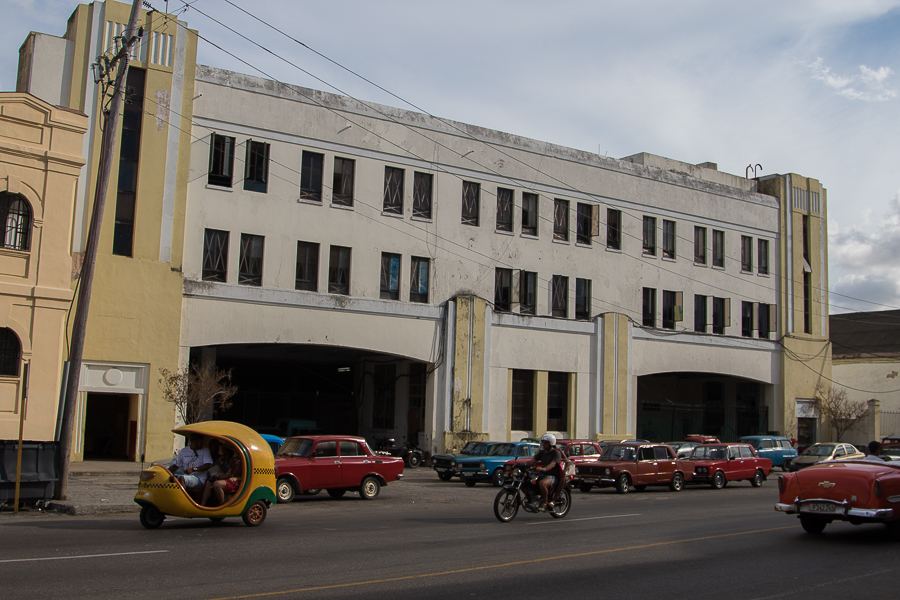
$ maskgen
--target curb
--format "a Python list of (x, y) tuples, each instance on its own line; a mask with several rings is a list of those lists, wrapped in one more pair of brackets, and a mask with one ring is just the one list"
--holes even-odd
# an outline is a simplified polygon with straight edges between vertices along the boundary
[(45, 511), (50, 512), (75, 516), (106, 514), (129, 513), (136, 513), (140, 511), (140, 507), (136, 504), (124, 504), (78, 505), (59, 502), (51, 502), (46, 505)]

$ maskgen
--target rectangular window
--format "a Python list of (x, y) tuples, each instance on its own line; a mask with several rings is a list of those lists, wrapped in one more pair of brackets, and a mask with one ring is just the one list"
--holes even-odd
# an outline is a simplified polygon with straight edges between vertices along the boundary
[(810, 256), (810, 217), (807, 215), (802, 215), (802, 241), (803, 257), (809, 265), (811, 263)]
[(512, 388), (511, 429), (519, 431), (532, 431), (534, 415), (534, 389), (535, 375), (534, 371), (529, 370), (513, 369), (512, 378)]
[(582, 244), (591, 245), (592, 241), (594, 205), (583, 203), (578, 203), (576, 207), (577, 214), (576, 217), (576, 242)]
[(328, 292), (335, 294), (349, 295), (350, 291), (350, 281), (351, 249), (347, 247), (330, 246), (330, 255), (328, 279)]
[(318, 273), (319, 251), (319, 244), (307, 242), (298, 241), (297, 252), (295, 285), (295, 289), (316, 292), (318, 289)]
[(575, 318), (581, 320), (590, 320), (592, 309), (591, 298), (591, 280), (587, 279), (576, 278)]
[(742, 301), (741, 306), (741, 328), (742, 336), (747, 337), (752, 337), (753, 331), (753, 302)]
[(228, 251), (229, 232), (210, 229), (205, 229), (202, 270), (202, 280), (206, 281), (227, 282)]
[(694, 331), (704, 333), (707, 331), (708, 317), (707, 296), (703, 295), (695, 295), (694, 304)]
[(319, 153), (310, 152), (305, 150), (302, 152), (301, 167), (300, 199), (318, 202), (322, 201), (323, 174), (324, 166), (324, 155)]
[(536, 314), (536, 300), (537, 278), (537, 272), (520, 271), (519, 288), (519, 310), (521, 314), (527, 314), (532, 315)]
[(261, 286), (262, 282), (263, 258), (264, 237), (262, 236), (247, 234), (241, 234), (241, 241), (239, 267), (239, 276), (238, 283), (242, 285)]
[(552, 287), (552, 299), (551, 314), (555, 317), (567, 318), (568, 300), (568, 278), (564, 276), (553, 275), (551, 283)]
[(642, 317), (642, 325), (648, 327), (656, 327), (656, 289), (644, 287), (643, 290)]
[(208, 178), (208, 184), (223, 187), (232, 187), (233, 181), (233, 168), (235, 144), (235, 137), (224, 136), (214, 133), (211, 135), (210, 150), (210, 156)]
[(512, 270), (507, 268), (495, 268), (495, 287), (494, 310), (500, 312), (509, 312), (511, 308)]
[(403, 215), (404, 169), (385, 166), (383, 204), (383, 212), (388, 214)]
[(548, 372), (548, 378), (547, 401), (547, 430), (561, 432), (568, 430), (567, 423), (568, 403), (569, 389), (568, 391), (569, 374), (562, 372)]
[(768, 339), (770, 331), (772, 330), (772, 325), (774, 325), (774, 315), (775, 305), (759, 303), (757, 308), (758, 326), (758, 338)]
[(759, 275), (769, 275), (769, 244), (768, 240), (758, 239), (758, 251), (757, 270)]
[(803, 272), (803, 296), (804, 318), (804, 333), (808, 334), (812, 333), (811, 321), (811, 273)]
[(717, 267), (724, 268), (725, 264), (725, 231), (713, 230), (713, 257), (712, 266)]
[(135, 67), (128, 69), (126, 84), (126, 102), (122, 110), (122, 138), (120, 146), (119, 168), (112, 251), (114, 255), (131, 257), (133, 253), (134, 230), (138, 171), (140, 155), (140, 143), (144, 110), (145, 70)]
[(372, 427), (376, 429), (394, 429), (396, 374), (396, 364), (375, 364), (374, 369), (373, 385), (374, 390)]
[(269, 163), (270, 145), (267, 143), (254, 141), (248, 139), (246, 143), (244, 180), (244, 190), (265, 193), (267, 192), (267, 184), (269, 172)]
[(412, 256), (411, 261), (410, 298), (410, 302), (428, 303), (429, 299), (429, 279), (430, 259)]
[(553, 234), (554, 240), (564, 241), (568, 241), (569, 237), (569, 202), (565, 200), (554, 199), (554, 211)]
[(380, 299), (386, 299), (399, 300), (399, 291), (400, 269), (401, 258), (399, 254), (382, 253), (380, 283)]
[(746, 236), (741, 236), (741, 268), (742, 272), (748, 272), (752, 273), (753, 269), (752, 252), (752, 237)]
[(643, 216), (643, 254), (652, 256), (656, 256), (656, 217)]
[(414, 178), (413, 201), (413, 217), (424, 219), (432, 219), (432, 195), (433, 175), (428, 173), (414, 172)]
[(513, 228), (513, 190), (497, 187), (497, 194), (496, 230), (501, 231), (512, 232)]
[(607, 249), (621, 250), (622, 228), (621, 211), (616, 209), (607, 209)]
[(334, 160), (334, 170), (332, 188), (332, 203), (336, 205), (347, 206), (353, 206), (354, 182), (355, 161), (350, 159), (336, 157)]
[(462, 196), (461, 223), (465, 225), (475, 226), (479, 226), (480, 200), (480, 184), (472, 182), (462, 181)]
[(523, 192), (522, 199), (522, 234), (536, 236), (538, 235), (538, 195), (533, 193)]
[(680, 320), (677, 313), (679, 308), (678, 303), (678, 297), (680, 294), (673, 291), (663, 290), (662, 324), (662, 328), (674, 330), (676, 321)]
[(707, 228), (695, 226), (694, 241), (694, 261), (696, 264), (705, 265), (707, 264), (707, 251), (706, 246)]
[(723, 298), (713, 297), (713, 334), (724, 334), (726, 329), (730, 324), (731, 317), (730, 312), (730, 298)]
[(668, 220), (663, 220), (663, 258), (674, 259), (676, 258), (676, 222)]

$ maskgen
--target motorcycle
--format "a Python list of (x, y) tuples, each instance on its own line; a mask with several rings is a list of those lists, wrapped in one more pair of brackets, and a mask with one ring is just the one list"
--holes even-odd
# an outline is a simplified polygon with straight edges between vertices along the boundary
[[(512, 480), (496, 496), (494, 502), (494, 513), (497, 519), (503, 522), (512, 521), (516, 516), (520, 507), (527, 512), (536, 513), (541, 512), (541, 497), (537, 483), (539, 475), (534, 469), (515, 464), (511, 464), (504, 468), (508, 479)], [(569, 482), (571, 478), (567, 469), (566, 480), (556, 499), (553, 500), (553, 508), (547, 511), (553, 518), (562, 518), (567, 515), (571, 507), (571, 496)]]
[(402, 444), (397, 444), (395, 439), (391, 438), (385, 438), (376, 440), (376, 453), (383, 453), (387, 455), (403, 458), (405, 465), (410, 468), (417, 468), (423, 462), (423, 452), (414, 442), (406, 442)]

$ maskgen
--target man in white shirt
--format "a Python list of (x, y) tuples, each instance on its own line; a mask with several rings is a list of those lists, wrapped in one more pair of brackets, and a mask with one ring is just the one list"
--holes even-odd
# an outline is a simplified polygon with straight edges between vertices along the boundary
[(202, 489), (205, 485), (208, 471), (213, 463), (209, 450), (203, 447), (203, 436), (193, 432), (188, 439), (188, 445), (180, 450), (170, 468), (172, 472), (180, 470), (185, 474), (177, 477), (186, 490)]

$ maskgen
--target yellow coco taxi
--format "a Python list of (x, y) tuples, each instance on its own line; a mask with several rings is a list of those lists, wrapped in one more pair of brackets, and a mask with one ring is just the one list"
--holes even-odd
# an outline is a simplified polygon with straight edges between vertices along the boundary
[(265, 520), (268, 507), (276, 501), (275, 491), (276, 485), (274, 457), (269, 446), (259, 434), (244, 425), (226, 421), (209, 421), (185, 426), (175, 429), (174, 433), (187, 437), (198, 434), (204, 438), (199, 442), (202, 447), (206, 447), (215, 440), (219, 447), (231, 449), (233, 465), (238, 469), (235, 459), (240, 461), (240, 476), (227, 480), (232, 484), (224, 495), (224, 503), (217, 506), (201, 506), (200, 495), (196, 491), (193, 497), (187, 492), (169, 466), (171, 460), (156, 462), (141, 472), (135, 502), (141, 506), (140, 521), (145, 528), (154, 529), (160, 526), (167, 515), (192, 518), (207, 518), (216, 521), (229, 517), (241, 517), (247, 526), (258, 526)]

